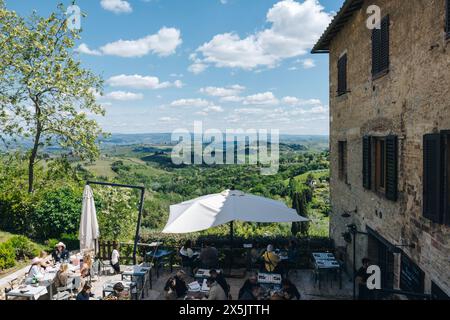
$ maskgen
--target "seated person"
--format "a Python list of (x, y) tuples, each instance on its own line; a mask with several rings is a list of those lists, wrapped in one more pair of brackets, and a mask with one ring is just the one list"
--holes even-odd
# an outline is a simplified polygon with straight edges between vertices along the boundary
[(111, 264), (114, 270), (115, 274), (119, 274), (121, 272), (120, 267), (120, 255), (118, 249), (119, 249), (119, 245), (116, 243), (114, 243), (113, 248), (113, 250), (111, 256)]
[(113, 292), (105, 298), (107, 299), (105, 300), (129, 300), (129, 294), (125, 289), (124, 285), (120, 282), (117, 282), (113, 287)]
[(249, 277), (244, 283), (240, 290), (239, 291), (238, 295), (238, 299), (241, 300), (241, 297), (245, 294), (247, 294), (253, 290), (253, 287), (258, 286), (257, 277), (258, 276), (254, 273), (251, 273)]
[(206, 282), (209, 288), (210, 288), (209, 292), (207, 296), (207, 300), (217, 300), (219, 301), (228, 300), (224, 290), (223, 289), (217, 282), (215, 278), (211, 277), (209, 277)]
[[(70, 282), (70, 274), (68, 266), (68, 264), (64, 263), (62, 265), (61, 263), (60, 269), (57, 271), (54, 282), (56, 288), (62, 288), (68, 286)], [(72, 281), (74, 280), (72, 279), (71, 279)]]
[(288, 279), (283, 279), (282, 282), (282, 296), (283, 296), (285, 300), (293, 300), (295, 299), (300, 300), (301, 296), (296, 286)]
[(207, 244), (206, 245), (202, 250), (199, 257), (201, 265), (201, 268), (208, 269), (214, 268), (218, 267), (218, 252), (216, 248)]
[(40, 258), (36, 257), (32, 260), (30, 269), (29, 269), (27, 278), (26, 282), (29, 283), (33, 282), (36, 278), (38, 281), (44, 277), (44, 271), (41, 265), (42, 262)]
[(39, 257), (41, 260), (41, 267), (44, 269), (51, 266), (52, 265), (50, 261), (48, 259), (48, 255), (46, 251), (42, 251), (39, 253)]
[(265, 272), (266, 271), (270, 273), (277, 272), (279, 268), (277, 268), (280, 261), (280, 259), (278, 255), (274, 253), (274, 250), (272, 245), (268, 245), (267, 248), (262, 257), (264, 261)]
[(227, 297), (229, 297), (230, 287), (222, 273), (217, 272), (217, 270), (213, 269), (211, 270), (210, 271), (210, 276), (215, 279), (217, 283), (221, 286), (225, 293)]
[(91, 285), (87, 283), (83, 286), (83, 287), (81, 291), (78, 294), (76, 298), (76, 300), (80, 300), (81, 301), (85, 300), (89, 300), (91, 296)]
[(52, 254), (52, 256), (56, 264), (57, 263), (63, 262), (69, 260), (69, 253), (64, 243), (60, 242), (59, 243), (55, 245), (55, 249)]
[(254, 300), (258, 300), (260, 299), (261, 291), (261, 287), (257, 284), (255, 285), (250, 287), (246, 290), (243, 292), (242, 296), (240, 296), (239, 300), (248, 300), (246, 301)]
[(88, 283), (90, 279), (91, 275), (91, 270), (93, 263), (90, 254), (85, 254), (83, 257), (82, 264), (80, 261), (80, 284), (79, 282), (80, 287), (84, 287), (84, 284)]
[(182, 297), (186, 295), (188, 288), (184, 279), (184, 275), (185, 275), (184, 271), (180, 270), (179, 270), (174, 277), (170, 277), (167, 281), (165, 285), (164, 289), (166, 292), (166, 299), (169, 300), (174, 300)]

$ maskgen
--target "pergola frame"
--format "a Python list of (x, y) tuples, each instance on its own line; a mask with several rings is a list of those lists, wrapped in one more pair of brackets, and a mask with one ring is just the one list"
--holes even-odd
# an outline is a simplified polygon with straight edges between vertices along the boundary
[(139, 241), (140, 235), (140, 228), (142, 217), (144, 200), (145, 192), (145, 187), (141, 186), (138, 186), (122, 184), (103, 182), (92, 181), (88, 181), (87, 180), (86, 185), (98, 185), (115, 187), (122, 188), (126, 188), (130, 189), (141, 190), (140, 191), (139, 213), (136, 228), (134, 243), (133, 252), (133, 264), (137, 265), (136, 253), (137, 255), (137, 246)]

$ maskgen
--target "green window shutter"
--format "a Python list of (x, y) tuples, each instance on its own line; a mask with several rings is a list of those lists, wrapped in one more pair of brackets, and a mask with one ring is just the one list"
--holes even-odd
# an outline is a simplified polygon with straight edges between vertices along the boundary
[(371, 137), (369, 136), (364, 136), (363, 139), (363, 148), (362, 146), (363, 152), (363, 187), (366, 189), (371, 189), (371, 165), (372, 167), (371, 159)]
[(386, 198), (393, 201), (397, 201), (398, 195), (398, 140), (397, 136), (387, 136), (386, 139), (386, 186), (385, 191), (386, 189)]
[(441, 223), (442, 210), (441, 206), (442, 174), (442, 164), (441, 141), (441, 134), (426, 134), (423, 139), (423, 216), (436, 223)]

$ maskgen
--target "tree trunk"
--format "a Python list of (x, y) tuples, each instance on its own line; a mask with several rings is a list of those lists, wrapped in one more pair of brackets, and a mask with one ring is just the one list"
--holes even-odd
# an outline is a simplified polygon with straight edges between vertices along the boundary
[(40, 124), (38, 124), (36, 134), (34, 140), (34, 144), (29, 158), (28, 175), (28, 192), (31, 193), (33, 192), (34, 180), (34, 166), (37, 155), (40, 139), (41, 133)]
[(35, 107), (36, 125), (36, 132), (35, 134), (33, 148), (30, 155), (29, 159), (28, 172), (28, 192), (31, 193), (33, 192), (34, 182), (34, 167), (37, 155), (42, 131), (41, 116), (41, 112), (37, 97), (32, 99), (34, 103)]

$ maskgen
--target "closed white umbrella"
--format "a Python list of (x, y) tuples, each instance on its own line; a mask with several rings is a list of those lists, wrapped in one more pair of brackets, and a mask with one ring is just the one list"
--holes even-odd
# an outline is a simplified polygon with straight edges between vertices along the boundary
[(92, 190), (90, 186), (86, 184), (83, 194), (82, 212), (81, 215), (79, 233), (80, 246), (80, 250), (97, 250), (97, 242), (100, 236), (99, 229), (96, 212), (95, 204)]
[(289, 222), (304, 222), (309, 220), (298, 215), (296, 210), (289, 208), (282, 202), (262, 197), (244, 193), (236, 190), (226, 190), (221, 193), (208, 195), (204, 196), (175, 205), (170, 206), (170, 212), (169, 219), (162, 233), (187, 233), (200, 231), (234, 221), (259, 222), (266, 223)]

